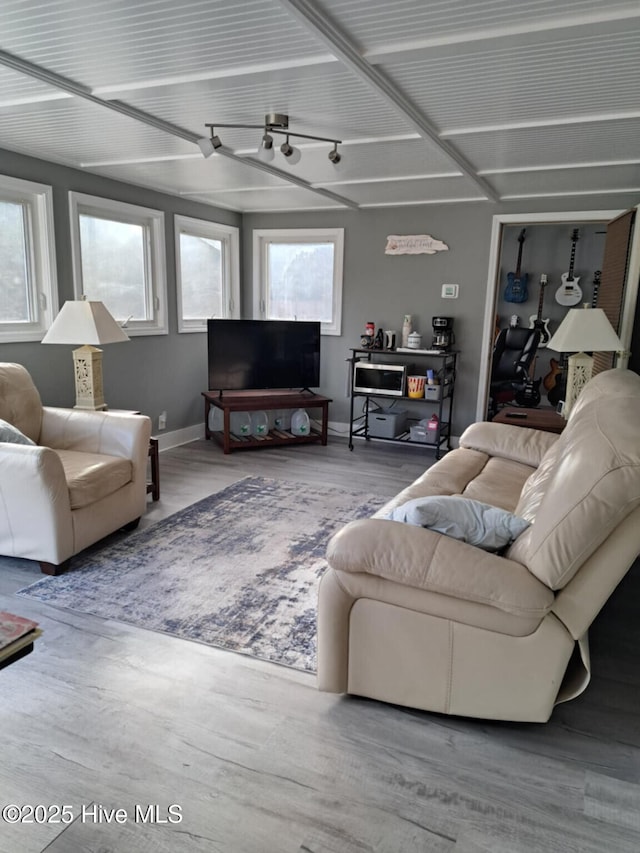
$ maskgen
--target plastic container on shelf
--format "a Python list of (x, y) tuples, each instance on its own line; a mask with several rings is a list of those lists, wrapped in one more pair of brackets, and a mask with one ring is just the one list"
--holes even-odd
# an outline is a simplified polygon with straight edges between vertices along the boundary
[(309, 416), (305, 409), (301, 408), (294, 411), (291, 417), (291, 431), (293, 435), (300, 436), (305, 436), (310, 434), (310, 421)]
[(251, 418), (249, 412), (230, 412), (230, 432), (235, 435), (240, 437), (251, 436)]
[(266, 411), (256, 411), (251, 413), (251, 434), (256, 437), (263, 437), (268, 435), (269, 429), (269, 420)]
[(277, 410), (272, 413), (272, 417), (273, 427), (278, 430), (287, 431), (291, 430), (291, 410), (283, 409), (281, 410)]
[(208, 420), (208, 427), (211, 432), (219, 432), (223, 430), (224, 426), (224, 414), (221, 409), (212, 406), (209, 411)]

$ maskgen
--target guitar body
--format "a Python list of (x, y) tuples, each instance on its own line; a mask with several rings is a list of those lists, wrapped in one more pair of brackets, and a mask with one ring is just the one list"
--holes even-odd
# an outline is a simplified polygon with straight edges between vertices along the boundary
[(534, 380), (529, 379), (525, 384), (523, 388), (516, 392), (514, 400), (515, 399), (516, 404), (520, 406), (534, 408), (540, 404), (541, 398), (540, 390), (541, 378)]
[(583, 290), (578, 286), (579, 276), (569, 280), (569, 273), (564, 273), (561, 277), (562, 282), (561, 286), (557, 289), (555, 296), (556, 301), (561, 305), (571, 307), (581, 302), (583, 295)]
[(555, 407), (557, 406), (559, 402), (565, 398), (566, 382), (566, 378), (562, 370), (557, 378), (555, 386), (548, 391), (547, 396), (548, 402)]
[(540, 340), (537, 348), (542, 348), (546, 347), (550, 339), (550, 332), (548, 326), (549, 322), (549, 318), (543, 319), (540, 318), (536, 315), (531, 315), (529, 319), (529, 329), (537, 329), (540, 333)]
[(514, 272), (507, 275), (508, 283), (505, 289), (504, 297), (505, 301), (516, 303), (521, 303), (527, 301), (528, 297), (528, 292), (527, 288), (528, 282), (528, 274), (526, 273), (517, 278)]
[(543, 380), (543, 385), (546, 391), (552, 390), (556, 385), (559, 377), (562, 373), (562, 369), (558, 360), (551, 358), (550, 361), (550, 370)]

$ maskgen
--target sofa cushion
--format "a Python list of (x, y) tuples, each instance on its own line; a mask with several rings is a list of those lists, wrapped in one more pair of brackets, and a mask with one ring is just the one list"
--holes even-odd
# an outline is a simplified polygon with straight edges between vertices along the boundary
[(583, 564), (607, 538), (628, 514), (640, 505), (640, 444), (637, 425), (640, 421), (640, 376), (629, 371), (605, 371), (591, 381), (573, 411), (565, 429), (526, 484), (515, 512), (534, 523), (509, 549), (506, 556), (525, 564), (534, 575), (554, 590), (563, 588)]
[(393, 509), (389, 518), (393, 520), (427, 528), (489, 551), (497, 551), (509, 544), (529, 526), (528, 522), (503, 509), (463, 497), (451, 496), (433, 496), (413, 500)]
[(36, 443), (25, 435), (16, 427), (4, 420), (0, 418), (0, 442), (20, 444), (33, 445)]
[(62, 463), (69, 492), (71, 509), (77, 509), (91, 504), (117, 491), (132, 480), (133, 468), (131, 461), (120, 457), (66, 450), (55, 450)]

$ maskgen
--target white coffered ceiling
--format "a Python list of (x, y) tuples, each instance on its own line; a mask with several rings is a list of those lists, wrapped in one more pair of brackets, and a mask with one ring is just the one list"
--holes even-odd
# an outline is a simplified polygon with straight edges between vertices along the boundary
[[(0, 146), (117, 179), (240, 211), (296, 210), (575, 196), (640, 193), (640, 3), (636, 0), (287, 0), (50, 0), (46, 4), (22, 0), (2, 0), (0, 7)], [(268, 111), (289, 114), (291, 131), (342, 139), (340, 165), (328, 161), (328, 144), (301, 140), (302, 160), (293, 167), (279, 153), (267, 168), (255, 158), (260, 131), (219, 128), (223, 147), (205, 161), (195, 141), (208, 133), (205, 123), (260, 124)]]

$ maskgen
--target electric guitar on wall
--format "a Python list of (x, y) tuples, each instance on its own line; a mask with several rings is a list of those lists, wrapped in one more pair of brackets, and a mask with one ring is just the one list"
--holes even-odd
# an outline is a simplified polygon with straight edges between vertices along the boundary
[(537, 329), (540, 333), (540, 340), (538, 346), (540, 348), (546, 347), (550, 339), (550, 334), (548, 326), (549, 318), (542, 319), (542, 314), (544, 295), (544, 290), (547, 284), (547, 274), (541, 274), (540, 279), (540, 284), (538, 308), (537, 315), (531, 315), (529, 319), (529, 329)]
[(521, 303), (527, 301), (528, 297), (527, 285), (528, 281), (528, 274), (521, 274), (521, 261), (526, 229), (522, 229), (518, 238), (519, 246), (515, 273), (511, 272), (507, 275), (508, 283), (505, 289), (504, 298), (506, 302)]
[[(556, 406), (564, 398), (565, 390), (565, 373), (567, 357), (564, 353), (559, 361), (555, 359), (550, 359), (550, 371), (543, 381), (544, 386), (547, 391), (547, 398), (550, 404)], [(593, 292), (591, 307), (593, 308), (597, 307), (598, 298), (601, 281), (601, 270), (594, 271)]]
[(571, 252), (569, 270), (561, 276), (562, 283), (556, 292), (555, 297), (557, 302), (564, 306), (573, 306), (579, 303), (582, 299), (582, 289), (578, 286), (579, 279), (573, 275), (576, 247), (577, 242), (579, 238), (579, 229), (574, 229), (572, 235), (572, 248)]

